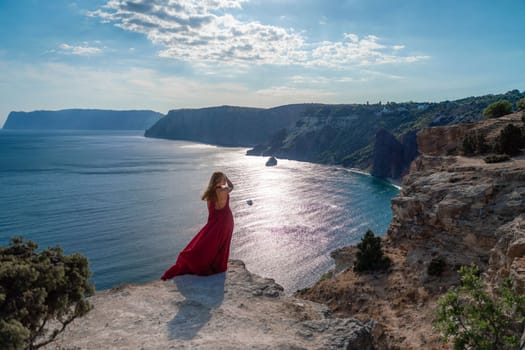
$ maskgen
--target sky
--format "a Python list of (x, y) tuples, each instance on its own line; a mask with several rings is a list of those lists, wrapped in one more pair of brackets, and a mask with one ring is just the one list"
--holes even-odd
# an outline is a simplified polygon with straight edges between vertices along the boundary
[(270, 107), (293, 103), (363, 103), (420, 101), (432, 102), (525, 89), (525, 0), (517, 0), (176, 0), (0, 0), (0, 127), (10, 111), (55, 110), (70, 108), (127, 109), (149, 109), (164, 113), (172, 109), (224, 105)]

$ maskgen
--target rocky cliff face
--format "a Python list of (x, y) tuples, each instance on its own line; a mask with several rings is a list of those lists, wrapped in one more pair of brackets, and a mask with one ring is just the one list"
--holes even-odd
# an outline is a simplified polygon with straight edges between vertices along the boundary
[(77, 130), (144, 130), (148, 128), (165, 115), (157, 112), (145, 110), (137, 110), (122, 111), (106, 110), (74, 109), (65, 109), (67, 110), (51, 111), (15, 112), (11, 112), (3, 127), (5, 129), (32, 129), (36, 130), (47, 129), (64, 130), (62, 129)]
[[(337, 316), (353, 315), (359, 318), (374, 318), (383, 325), (384, 333), (375, 339), (383, 349), (437, 349), (442, 347), (431, 326), (432, 314), (437, 298), (458, 282), (457, 266), (474, 263), (480, 267), (487, 282), (496, 283), (503, 277), (510, 276), (514, 277), (517, 288), (524, 288), (525, 281), (525, 155), (517, 156), (505, 162), (488, 164), (480, 157), (465, 157), (459, 153), (464, 135), (473, 130), (481, 132), (489, 139), (496, 137), (504, 126), (510, 123), (523, 128), (522, 115), (514, 114), (499, 119), (447, 127), (435, 127), (424, 130), (418, 134), (419, 149), (422, 154), (413, 162), (409, 174), (404, 177), (402, 189), (397, 197), (392, 200), (393, 220), (383, 241), (386, 253), (395, 262), (390, 274), (378, 274), (370, 276), (356, 275), (350, 270), (344, 270), (351, 266), (355, 255), (355, 247), (344, 248), (334, 253), (338, 266), (332, 278), (321, 282), (301, 295), (312, 300), (326, 302)], [(430, 276), (426, 270), (432, 260), (439, 257), (446, 261), (445, 272), (440, 276)]]
[[(464, 98), (459, 100), (434, 103), (417, 103), (413, 102), (401, 103), (372, 104), (314, 105), (305, 111), (303, 115), (279, 142), (269, 142), (253, 150), (252, 154), (273, 155), (280, 157), (329, 164), (340, 164), (347, 167), (354, 167), (369, 170), (381, 177), (398, 177), (406, 174), (411, 161), (417, 156), (416, 132), (427, 126), (448, 125), (483, 120), (482, 112), (489, 104), (504, 99), (513, 103), (525, 96), (525, 92), (514, 90), (503, 94)], [(403, 146), (401, 150), (396, 142), (391, 143), (393, 149), (381, 148), (381, 144), (388, 147), (389, 141), (381, 130), (378, 138), (376, 133), (382, 129), (393, 135), (404, 135), (398, 140)], [(379, 143), (379, 150), (375, 149), (374, 143)]]
[(525, 254), (525, 227), (524, 222), (525, 202), (525, 156), (521, 155), (503, 163), (488, 164), (479, 158), (470, 158), (447, 154), (455, 154), (461, 147), (461, 142), (467, 133), (474, 131), (483, 133), (488, 140), (495, 139), (501, 130), (510, 123), (520, 127), (524, 126), (520, 113), (475, 124), (459, 125), (451, 127), (427, 129), (420, 133), (420, 149), (426, 154), (414, 162), (411, 176), (407, 177), (404, 190), (393, 202), (394, 219), (391, 228), (393, 238), (411, 237), (421, 242), (420, 246), (430, 248), (438, 239), (442, 240), (437, 246), (446, 248), (442, 254), (453, 264), (462, 264), (473, 262), (486, 269), (488, 279), (494, 282), (513, 274), (518, 285), (525, 286), (525, 279), (523, 265)]
[[(144, 133), (148, 137), (187, 140), (227, 146), (255, 147), (247, 154), (269, 156), (327, 164), (336, 164), (348, 167), (354, 167), (369, 171), (375, 161), (378, 165), (371, 169), (377, 176), (398, 178), (405, 174), (411, 161), (417, 156), (416, 132), (427, 125), (447, 125), (469, 121), (481, 121), (483, 109), (493, 102), (504, 99), (514, 103), (525, 95), (516, 89), (503, 94), (472, 97), (458, 100), (435, 103), (416, 102), (376, 104), (341, 104), (337, 105), (311, 104), (287, 105), (269, 109), (247, 108), (226, 106), (197, 109), (183, 109), (170, 111), (167, 116)], [(380, 142), (375, 134), (381, 128), (394, 135), (403, 135), (399, 141), (403, 146), (399, 149), (399, 144), (394, 149), (384, 148), (377, 152), (374, 148), (374, 142)]]
[(191, 276), (180, 276), (171, 281), (165, 282), (158, 281), (143, 285), (128, 285), (101, 292), (90, 299), (95, 308), (86, 316), (72, 323), (56, 344), (49, 345), (47, 349), (54, 350), (62, 346), (68, 349), (162, 349), (226, 349), (230, 350), (259, 349), (291, 350), (312, 349), (331, 349), (372, 350), (371, 331), (375, 323), (365, 324), (353, 318), (331, 318), (327, 308), (323, 305), (282, 295), (283, 288), (270, 279), (265, 279), (248, 272), (241, 261), (230, 261), (228, 272), (207, 277)]
[(403, 135), (399, 141), (390, 133), (387, 130), (381, 129), (376, 134), (371, 175), (382, 178), (391, 178), (398, 179), (407, 172), (412, 161), (417, 157), (418, 153), (416, 137), (416, 132), (412, 131)]

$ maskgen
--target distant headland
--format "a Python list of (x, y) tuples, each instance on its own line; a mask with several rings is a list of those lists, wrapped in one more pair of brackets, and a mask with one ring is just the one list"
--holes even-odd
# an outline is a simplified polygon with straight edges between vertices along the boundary
[(8, 117), (2, 129), (49, 130), (144, 130), (150, 127), (163, 117), (161, 113), (149, 110), (127, 110), (123, 111), (111, 110), (87, 109), (67, 109), (55, 111), (46, 111), (46, 110), (27, 112), (11, 112)]

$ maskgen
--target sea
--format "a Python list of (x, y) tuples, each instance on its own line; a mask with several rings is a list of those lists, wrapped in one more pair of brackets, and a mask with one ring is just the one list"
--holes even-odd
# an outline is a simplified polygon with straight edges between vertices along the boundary
[(251, 272), (276, 280), (288, 294), (311, 285), (335, 265), (329, 253), (340, 247), (357, 243), (368, 228), (378, 235), (385, 234), (392, 217), (390, 201), (398, 192), (398, 188), (387, 182), (345, 168), (280, 159), (275, 167), (265, 167), (266, 158), (246, 155), (246, 148), (228, 148), (190, 142), (145, 138), (142, 131), (26, 131), (0, 130), (0, 245), (7, 245), (11, 237), (20, 236), (34, 241), (42, 248), (60, 245), (68, 255), (77, 251), (89, 258), (93, 282), (98, 291), (129, 283), (143, 283), (161, 278), (161, 274), (175, 262), (178, 254), (207, 221), (206, 203), (199, 199), (213, 171), (224, 171), (235, 185), (230, 201), (235, 223), (230, 258), (243, 260)]

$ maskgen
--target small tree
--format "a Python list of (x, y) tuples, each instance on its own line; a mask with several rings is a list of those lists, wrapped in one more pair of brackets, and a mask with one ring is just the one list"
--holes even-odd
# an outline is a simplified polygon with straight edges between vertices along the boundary
[(505, 100), (501, 100), (491, 104), (487, 107), (485, 108), (483, 112), (483, 116), (488, 119), (493, 118), (498, 118), (504, 115), (508, 114), (512, 112), (512, 105), (509, 101)]
[(459, 272), (462, 282), (461, 286), (450, 291), (438, 300), (438, 304), (434, 325), (443, 335), (445, 342), (452, 338), (455, 350), (469, 349), (482, 350), (510, 350), (519, 349), (519, 343), (525, 320), (525, 296), (513, 291), (510, 280), (505, 280), (495, 292), (491, 295), (485, 291), (478, 269), (473, 263), (471, 266), (462, 266)]
[(521, 148), (525, 146), (525, 140), (521, 129), (512, 124), (508, 124), (500, 133), (496, 141), (496, 148), (499, 153), (511, 155), (511, 156), (519, 153)]
[[(88, 267), (88, 259), (77, 253), (65, 257), (60, 247), (49, 248), (37, 253), (38, 245), (31, 241), (25, 241), (22, 237), (12, 238), (10, 246), (0, 248), (0, 348), (6, 350), (37, 349), (52, 342), (75, 318), (82, 316), (90, 310), (90, 306), (85, 297), (94, 294), (94, 288), (88, 280), (91, 273)], [(49, 330), (50, 322), (54, 325)]]
[(521, 98), (523, 99), (518, 100), (516, 106), (517, 104), (517, 109), (520, 111), (525, 110), (525, 98)]
[(356, 260), (354, 263), (354, 271), (359, 272), (375, 271), (380, 270), (385, 270), (389, 268), (391, 264), (391, 260), (386, 255), (385, 257), (381, 247), (381, 237), (375, 237), (373, 232), (368, 229), (361, 241), (357, 246), (358, 250), (356, 254)]

